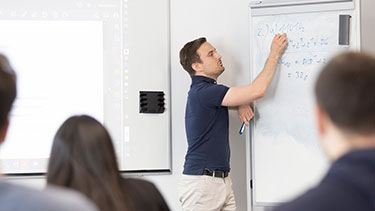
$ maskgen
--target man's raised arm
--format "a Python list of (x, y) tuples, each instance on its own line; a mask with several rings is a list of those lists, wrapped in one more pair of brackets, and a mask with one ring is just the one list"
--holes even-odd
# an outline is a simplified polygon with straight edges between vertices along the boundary
[(270, 54), (266, 62), (263, 70), (251, 84), (246, 86), (235, 87), (231, 87), (226, 94), (222, 102), (222, 106), (237, 106), (241, 105), (248, 104), (264, 96), (267, 90), (271, 83), (276, 70), (277, 65), (279, 57), (283, 52), (287, 44), (287, 38), (285, 33), (281, 35), (279, 34), (275, 35), (271, 45), (271, 49)]

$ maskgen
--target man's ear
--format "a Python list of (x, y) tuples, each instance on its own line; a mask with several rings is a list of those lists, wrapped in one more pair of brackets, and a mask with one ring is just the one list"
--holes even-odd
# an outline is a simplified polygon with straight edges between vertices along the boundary
[(319, 105), (315, 105), (315, 116), (317, 124), (317, 127), (320, 135), (324, 135), (326, 132), (327, 128), (327, 117), (325, 113), (323, 111)]
[(7, 119), (5, 123), (1, 126), (0, 131), (0, 144), (2, 144), (5, 140), (5, 139), (7, 132), (9, 124), (9, 120)]
[(197, 62), (196, 62), (191, 65), (192, 69), (196, 71), (197, 72), (201, 72), (202, 71), (201, 64)]

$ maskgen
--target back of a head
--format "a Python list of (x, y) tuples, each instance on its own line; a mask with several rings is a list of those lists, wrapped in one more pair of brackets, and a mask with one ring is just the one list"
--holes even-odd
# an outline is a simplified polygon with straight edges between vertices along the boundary
[(13, 70), (10, 65), (8, 60), (5, 56), (0, 54), (0, 126), (3, 126), (6, 121), (7, 121), (9, 113), (16, 96), (16, 76)]
[(324, 68), (318, 78), (315, 88), (315, 93), (318, 104), (336, 126), (343, 131), (359, 135), (375, 135), (375, 58), (369, 55), (361, 53), (348, 52), (339, 55), (332, 59)]
[(52, 148), (48, 167), (47, 182), (50, 184), (72, 188), (83, 193), (94, 201), (101, 210), (127, 210), (126, 207), (123, 191), (120, 184), (120, 175), (117, 164), (115, 153), (112, 142), (108, 132), (101, 123), (89, 116), (84, 115), (82, 116), (75, 116), (71, 117), (64, 122), (57, 132), (55, 136)]
[(180, 50), (179, 55), (180, 59), (180, 63), (183, 67), (191, 76), (195, 75), (195, 71), (192, 67), (192, 64), (196, 62), (201, 62), (200, 57), (197, 52), (198, 48), (204, 43), (206, 42), (206, 38), (202, 37), (197, 39), (196, 39), (185, 44), (183, 48)]

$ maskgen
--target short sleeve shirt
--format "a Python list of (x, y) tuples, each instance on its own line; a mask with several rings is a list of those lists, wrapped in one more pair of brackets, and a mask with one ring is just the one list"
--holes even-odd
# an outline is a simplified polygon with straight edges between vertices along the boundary
[(186, 108), (185, 119), (186, 134), (188, 143), (188, 150), (185, 159), (184, 169), (183, 173), (189, 175), (201, 175), (205, 169), (213, 170), (230, 171), (229, 160), (230, 162), (229, 131), (228, 108), (224, 106), (221, 106), (222, 101), (229, 88), (223, 85), (218, 85), (214, 79), (202, 76), (192, 76), (192, 82), (188, 96)]

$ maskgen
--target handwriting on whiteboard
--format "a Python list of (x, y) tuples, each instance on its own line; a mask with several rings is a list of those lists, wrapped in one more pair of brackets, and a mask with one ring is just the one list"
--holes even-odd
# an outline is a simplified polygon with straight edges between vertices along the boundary
[(303, 23), (299, 22), (295, 23), (291, 23), (277, 24), (278, 23), (272, 24), (265, 24), (257, 29), (257, 36), (260, 37), (265, 37), (271, 34), (272, 35), (286, 33), (297, 32), (304, 32), (305, 30)]
[(258, 25), (257, 30), (255, 31), (257, 39), (262, 42), (261, 40), (269, 40), (276, 34), (287, 33), (288, 39), (288, 43), (283, 56), (280, 59), (278, 63), (288, 78), (303, 81), (307, 81), (309, 78), (309, 66), (317, 66), (326, 64), (328, 58), (324, 52), (331, 47), (333, 40), (330, 40), (329, 35), (321, 33), (312, 33), (303, 22), (297, 21), (298, 22), (280, 23), (267, 23)]
[(301, 38), (293, 39), (288, 39), (288, 44), (286, 50), (293, 50), (306, 49), (306, 50), (315, 48), (318, 49), (329, 45), (329, 39), (325, 37), (313, 37), (309, 38), (299, 37)]
[(286, 68), (295, 68), (295, 66), (309, 66), (317, 64), (318, 65), (322, 64), (326, 64), (327, 60), (327, 58), (325, 57), (320, 57), (316, 54), (315, 54), (311, 56), (300, 57), (292, 59), (281, 58), (278, 62), (278, 64), (283, 66)]

